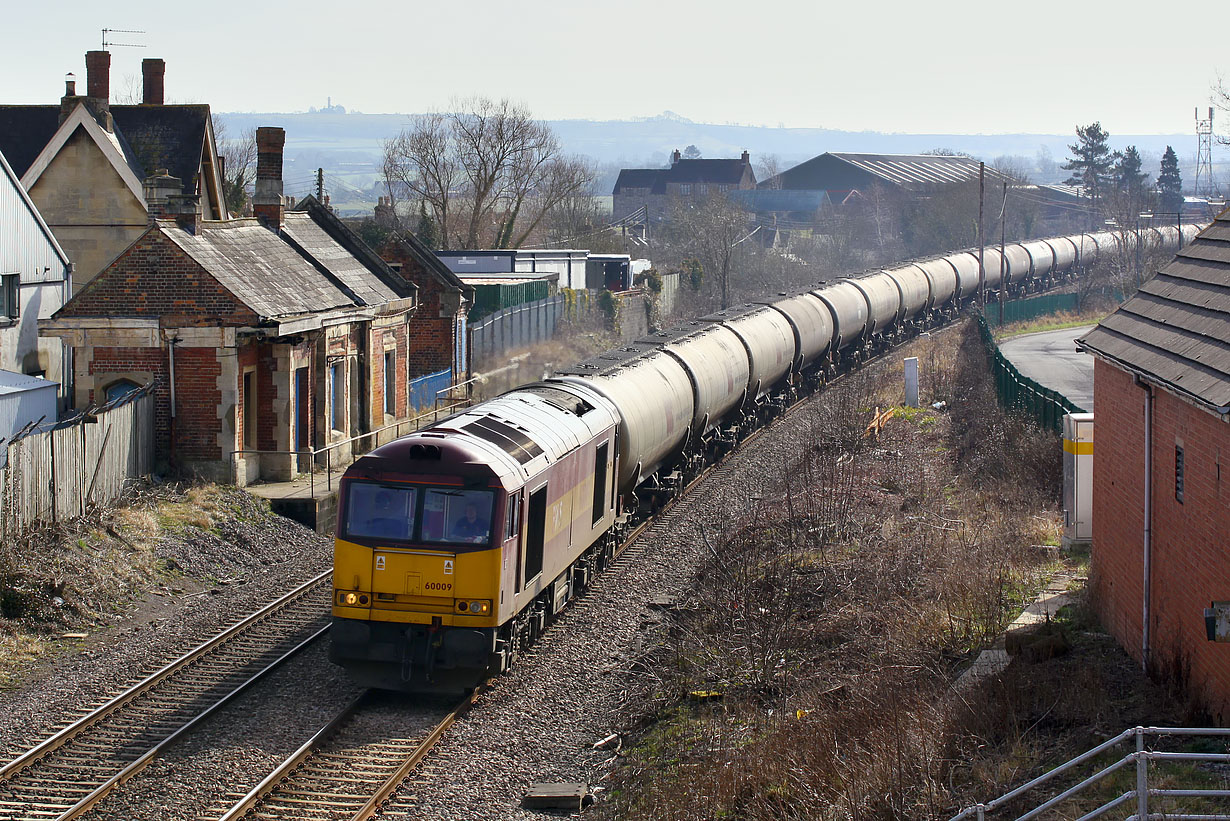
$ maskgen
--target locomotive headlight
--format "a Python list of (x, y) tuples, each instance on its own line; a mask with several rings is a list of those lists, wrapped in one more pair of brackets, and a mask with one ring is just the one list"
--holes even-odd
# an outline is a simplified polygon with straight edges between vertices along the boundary
[(472, 601), (470, 604), (470, 612), (474, 614), (486, 614), (490, 612), (492, 602), (484, 600), (482, 601)]
[(358, 594), (353, 592), (349, 592), (341, 596), (343, 605), (355, 605), (358, 601)]

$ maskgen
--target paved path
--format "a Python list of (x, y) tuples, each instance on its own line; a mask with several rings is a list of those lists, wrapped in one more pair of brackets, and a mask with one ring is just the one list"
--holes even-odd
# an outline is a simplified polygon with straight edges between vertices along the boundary
[(1057, 391), (1087, 411), (1092, 412), (1094, 387), (1094, 360), (1092, 355), (1076, 351), (1074, 340), (1088, 333), (1094, 326), (1088, 326), (1036, 333), (1011, 338), (999, 344), (1001, 351), (1023, 375), (1050, 389)]

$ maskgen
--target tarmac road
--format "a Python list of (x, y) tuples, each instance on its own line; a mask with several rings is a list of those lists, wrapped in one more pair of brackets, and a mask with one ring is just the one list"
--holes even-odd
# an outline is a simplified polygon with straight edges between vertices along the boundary
[(1094, 372), (1094, 359), (1092, 355), (1076, 351), (1074, 340), (1084, 335), (1095, 326), (1088, 326), (1023, 335), (1001, 342), (999, 347), (1021, 373), (1046, 387), (1057, 391), (1089, 412), (1093, 412)]

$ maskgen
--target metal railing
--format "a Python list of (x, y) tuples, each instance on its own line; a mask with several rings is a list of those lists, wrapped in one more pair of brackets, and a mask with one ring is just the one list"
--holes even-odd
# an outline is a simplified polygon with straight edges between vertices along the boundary
[(1155, 762), (1196, 762), (1230, 764), (1230, 753), (1169, 752), (1147, 749), (1145, 739), (1150, 736), (1230, 737), (1230, 728), (1174, 728), (1138, 726), (1127, 730), (1039, 777), (989, 802), (972, 806), (953, 817), (950, 821), (969, 819), (983, 821), (992, 813), (1028, 792), (1129, 740), (1135, 739), (1135, 750), (1064, 791), (1016, 817), (1016, 821), (1031, 821), (1115, 773), (1130, 766), (1135, 767), (1135, 788), (1127, 791), (1079, 817), (1078, 821), (1087, 821), (1104, 816), (1109, 811), (1135, 802), (1136, 811), (1125, 821), (1230, 821), (1230, 814), (1202, 814), (1173, 809), (1155, 811), (1150, 809), (1150, 799), (1230, 799), (1230, 789), (1171, 789), (1150, 787), (1150, 763)]
[[(240, 456), (282, 455), (299, 458), (299, 467), (306, 463), (308, 469), (295, 471), (308, 474), (310, 497), (315, 498), (316, 476), (320, 456), (324, 457), (323, 467), (326, 479), (326, 492), (332, 492), (333, 452), (348, 445), (352, 446), (349, 463), (339, 459), (337, 467), (343, 467), (354, 462), (357, 458), (354, 444), (376, 440), (381, 434), (391, 430), (395, 431), (393, 439), (403, 435), (421, 429), (425, 424), (437, 422), (442, 417), (473, 404), (475, 400), (470, 395), (470, 389), (479, 377), (474, 377), (436, 392), (435, 404), (432, 410), (376, 428), (372, 430), (330, 443), (319, 448), (306, 448), (298, 450), (256, 449), (239, 449), (230, 452), (230, 474), (235, 476), (235, 457)], [(358, 456), (372, 449), (369, 445), (357, 449)], [(458, 389), (464, 389), (465, 397), (459, 398), (454, 395)]]
[(1061, 393), (1045, 387), (1021, 373), (1003, 354), (995, 341), (982, 311), (977, 311), (976, 316), (982, 341), (991, 359), (991, 371), (1000, 404), (1007, 408), (1018, 410), (1032, 417), (1042, 426), (1062, 435), (1063, 415), (1070, 413), (1082, 413), (1088, 410), (1074, 403)]

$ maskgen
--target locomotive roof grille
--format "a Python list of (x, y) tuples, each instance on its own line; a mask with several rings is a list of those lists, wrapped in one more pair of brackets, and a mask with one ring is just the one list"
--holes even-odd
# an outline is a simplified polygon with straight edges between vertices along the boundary
[(442, 457), (442, 452), (440, 447), (435, 445), (413, 444), (409, 450), (409, 458), (412, 460), (435, 461), (440, 461)]
[(520, 464), (525, 464), (543, 453), (542, 449), (520, 431), (513, 427), (490, 417), (485, 417), (463, 426), (463, 430), (477, 437), (495, 444), (518, 460)]

